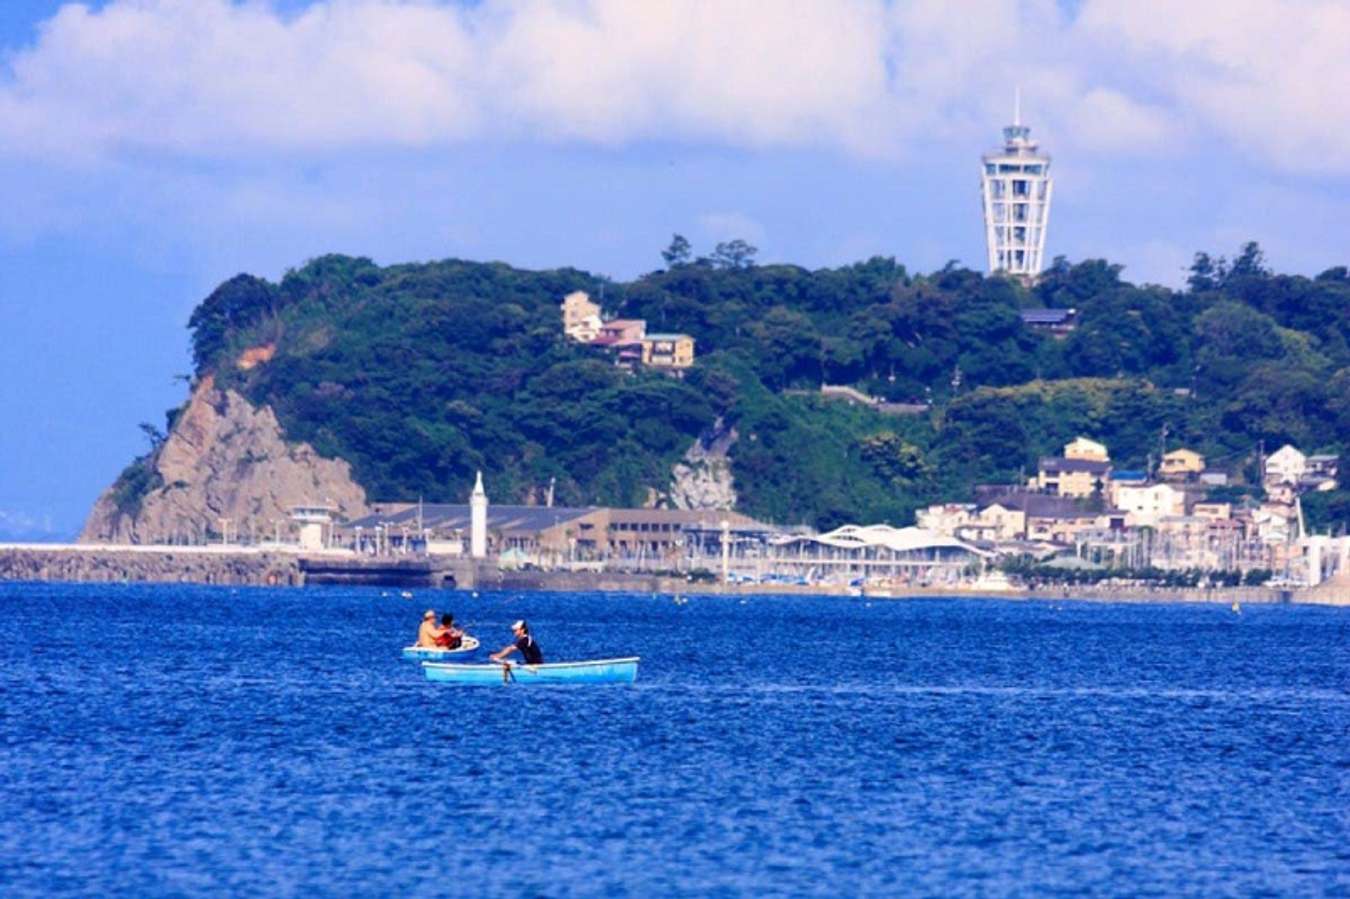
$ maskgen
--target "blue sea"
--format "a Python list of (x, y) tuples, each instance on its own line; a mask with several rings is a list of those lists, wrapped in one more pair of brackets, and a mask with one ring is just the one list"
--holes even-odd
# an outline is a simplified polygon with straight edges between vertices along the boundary
[[(2, 584), (0, 596), (0, 895), (679, 896), (1350, 895), (1350, 609), (1280, 606), (1119, 605), (1059, 602), (693, 596), (491, 593), (318, 589)], [(400, 655), (427, 607), (451, 611), (491, 648), (507, 642), (510, 621), (528, 617), (548, 659), (642, 655), (635, 687), (459, 687), (430, 683)]]

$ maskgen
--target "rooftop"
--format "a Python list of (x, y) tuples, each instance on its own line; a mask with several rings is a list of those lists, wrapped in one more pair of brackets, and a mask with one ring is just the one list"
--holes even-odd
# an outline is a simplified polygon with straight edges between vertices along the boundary
[(1041, 457), (1039, 464), (1040, 470), (1047, 473), (1076, 472), (1083, 472), (1103, 474), (1109, 471), (1111, 467), (1110, 462), (1082, 459), (1070, 459), (1062, 457)]
[[(487, 522), (489, 529), (500, 531), (541, 531), (595, 511), (595, 507), (561, 507), (500, 505), (494, 504), (488, 507)], [(443, 504), (427, 503), (421, 507), (421, 518), (424, 528), (442, 530), (469, 530), (471, 518), (471, 507), (467, 504)], [(419, 514), (418, 505), (414, 503), (366, 516), (348, 523), (347, 528), (372, 528), (376, 526), (416, 527)]]

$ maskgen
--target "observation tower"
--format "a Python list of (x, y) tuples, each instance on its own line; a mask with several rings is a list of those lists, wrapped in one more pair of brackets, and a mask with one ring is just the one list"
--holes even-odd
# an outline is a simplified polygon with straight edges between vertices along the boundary
[(1003, 129), (1004, 145), (1001, 149), (984, 155), (981, 181), (989, 273), (1001, 272), (1028, 281), (1034, 280), (1043, 269), (1043, 253), (1050, 212), (1052, 185), (1049, 156), (1038, 151), (1038, 144), (1030, 138), (1030, 128), (1020, 123), (1020, 94), (1015, 97), (1013, 124)]

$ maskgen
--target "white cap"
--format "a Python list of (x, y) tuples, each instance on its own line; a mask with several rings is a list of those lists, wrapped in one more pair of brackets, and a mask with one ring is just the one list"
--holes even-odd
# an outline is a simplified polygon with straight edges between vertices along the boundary
[(524, 620), (517, 620), (511, 626), (513, 630), (520, 629), (524, 629), (526, 625)]

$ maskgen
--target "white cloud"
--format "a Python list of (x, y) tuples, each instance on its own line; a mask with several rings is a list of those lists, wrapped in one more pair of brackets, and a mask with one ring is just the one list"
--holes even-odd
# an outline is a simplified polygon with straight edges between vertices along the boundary
[(1350, 55), (1350, 6), (1342, 0), (1194, 0), (1181, 5), (1165, 0), (1093, 0), (1084, 7), (1077, 26), (1086, 39), (1114, 47), (1114, 57), (1129, 65), (1134, 78), (1168, 100), (1180, 116), (1197, 120), (1222, 137), (1239, 142), (1281, 170), (1350, 173)]
[(0, 85), (0, 152), (48, 159), (98, 162), (145, 153), (227, 160), (345, 152), (355, 148), (426, 148), (467, 140), (572, 141), (610, 146), (649, 139), (748, 147), (824, 147), (852, 154), (893, 156), (916, 148), (992, 141), (1008, 112), (1012, 84), (1023, 86), (1029, 120), (1049, 147), (1102, 154), (1181, 153), (1197, 135), (1219, 135), (1285, 170), (1350, 172), (1350, 55), (1350, 9), (1343, 0), (1085, 0), (1071, 19), (1054, 0), (642, 0), (487, 0), (469, 5), (431, 0), (317, 0), (297, 14), (286, 16), (265, 0), (113, 0), (96, 9), (70, 4), (42, 26), (35, 44), (13, 54)]

